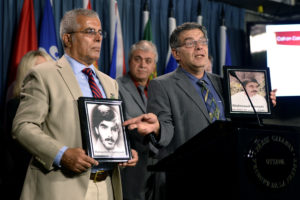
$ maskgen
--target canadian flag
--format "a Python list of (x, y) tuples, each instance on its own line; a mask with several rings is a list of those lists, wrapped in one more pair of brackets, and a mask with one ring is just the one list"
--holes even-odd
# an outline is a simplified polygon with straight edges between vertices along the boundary
[(11, 67), (9, 73), (8, 82), (8, 86), (9, 86), (13, 83), (15, 79), (18, 66), (23, 56), (28, 52), (32, 50), (37, 50), (38, 46), (37, 38), (37, 34), (35, 20), (33, 2), (33, 0), (24, 0), (22, 9), (18, 28), (14, 45), (14, 49), (12, 58), (11, 63)]

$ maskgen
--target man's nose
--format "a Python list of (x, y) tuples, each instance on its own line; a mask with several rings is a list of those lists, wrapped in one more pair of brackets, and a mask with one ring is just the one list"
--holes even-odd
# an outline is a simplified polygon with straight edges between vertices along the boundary
[(102, 37), (100, 33), (97, 32), (95, 36), (94, 35), (95, 41), (100, 42), (102, 41)]
[(204, 46), (205, 45), (201, 44), (201, 42), (197, 41), (195, 44), (195, 48), (198, 50), (202, 49)]
[(140, 67), (143, 67), (147, 64), (145, 59), (141, 59), (139, 63)]

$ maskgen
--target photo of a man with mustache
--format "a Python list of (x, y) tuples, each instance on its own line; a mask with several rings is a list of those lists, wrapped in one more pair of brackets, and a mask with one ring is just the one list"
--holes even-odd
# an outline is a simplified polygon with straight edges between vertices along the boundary
[[(92, 140), (94, 155), (96, 156), (100, 154), (103, 155), (103, 153), (110, 152), (120, 153), (121, 149), (120, 146), (122, 146), (121, 143), (122, 137), (120, 136), (121, 132), (121, 125), (117, 110), (114, 106), (102, 105), (98, 105), (93, 108), (91, 115), (92, 131)], [(123, 143), (124, 144), (124, 140)]]
[[(258, 93), (261, 91), (264, 91), (263, 88), (260, 90), (260, 85), (256, 79), (254, 78), (250, 78), (242, 81), (242, 83), (248, 94), (255, 108), (256, 112), (267, 112), (268, 110), (266, 99), (266, 95), (264, 92), (260, 92), (263, 94)], [(253, 111), (253, 109), (250, 104), (249, 100), (244, 90), (243, 90), (231, 96), (232, 106), (232, 110), (235, 111)]]

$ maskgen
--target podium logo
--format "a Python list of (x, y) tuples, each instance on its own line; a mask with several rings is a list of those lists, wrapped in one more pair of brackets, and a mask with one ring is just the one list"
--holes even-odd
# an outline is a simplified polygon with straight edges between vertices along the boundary
[(285, 160), (283, 159), (266, 159), (266, 164), (269, 165), (285, 165)]
[(294, 146), (289, 142), (287, 138), (281, 136), (275, 135), (271, 135), (269, 136), (259, 137), (255, 138), (250, 149), (249, 150), (247, 155), (247, 159), (250, 172), (254, 177), (259, 184), (272, 189), (278, 189), (286, 187), (294, 178), (296, 174), (298, 161)]

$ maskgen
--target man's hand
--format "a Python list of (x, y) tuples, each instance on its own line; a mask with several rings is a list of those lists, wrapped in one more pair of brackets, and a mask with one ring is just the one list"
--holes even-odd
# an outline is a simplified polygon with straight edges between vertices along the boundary
[(136, 165), (138, 161), (138, 154), (136, 150), (132, 149), (131, 148), (132, 155), (132, 159), (127, 161), (126, 163), (119, 163), (119, 166), (123, 167), (127, 167), (128, 166), (132, 167)]
[(86, 155), (84, 150), (81, 148), (68, 148), (64, 153), (61, 160), (61, 165), (66, 168), (76, 173), (81, 173), (86, 171), (94, 165), (98, 165), (99, 164), (97, 161), (90, 157)]
[(276, 95), (277, 89), (275, 89), (271, 91), (270, 94), (270, 98), (274, 108), (276, 105)]
[(153, 132), (154, 134), (158, 135), (160, 130), (160, 125), (158, 119), (156, 115), (152, 113), (147, 113), (149, 114), (144, 114), (139, 116), (135, 118), (130, 119), (124, 122), (123, 125), (128, 127), (129, 130), (137, 129), (138, 133), (144, 136), (149, 134)]

